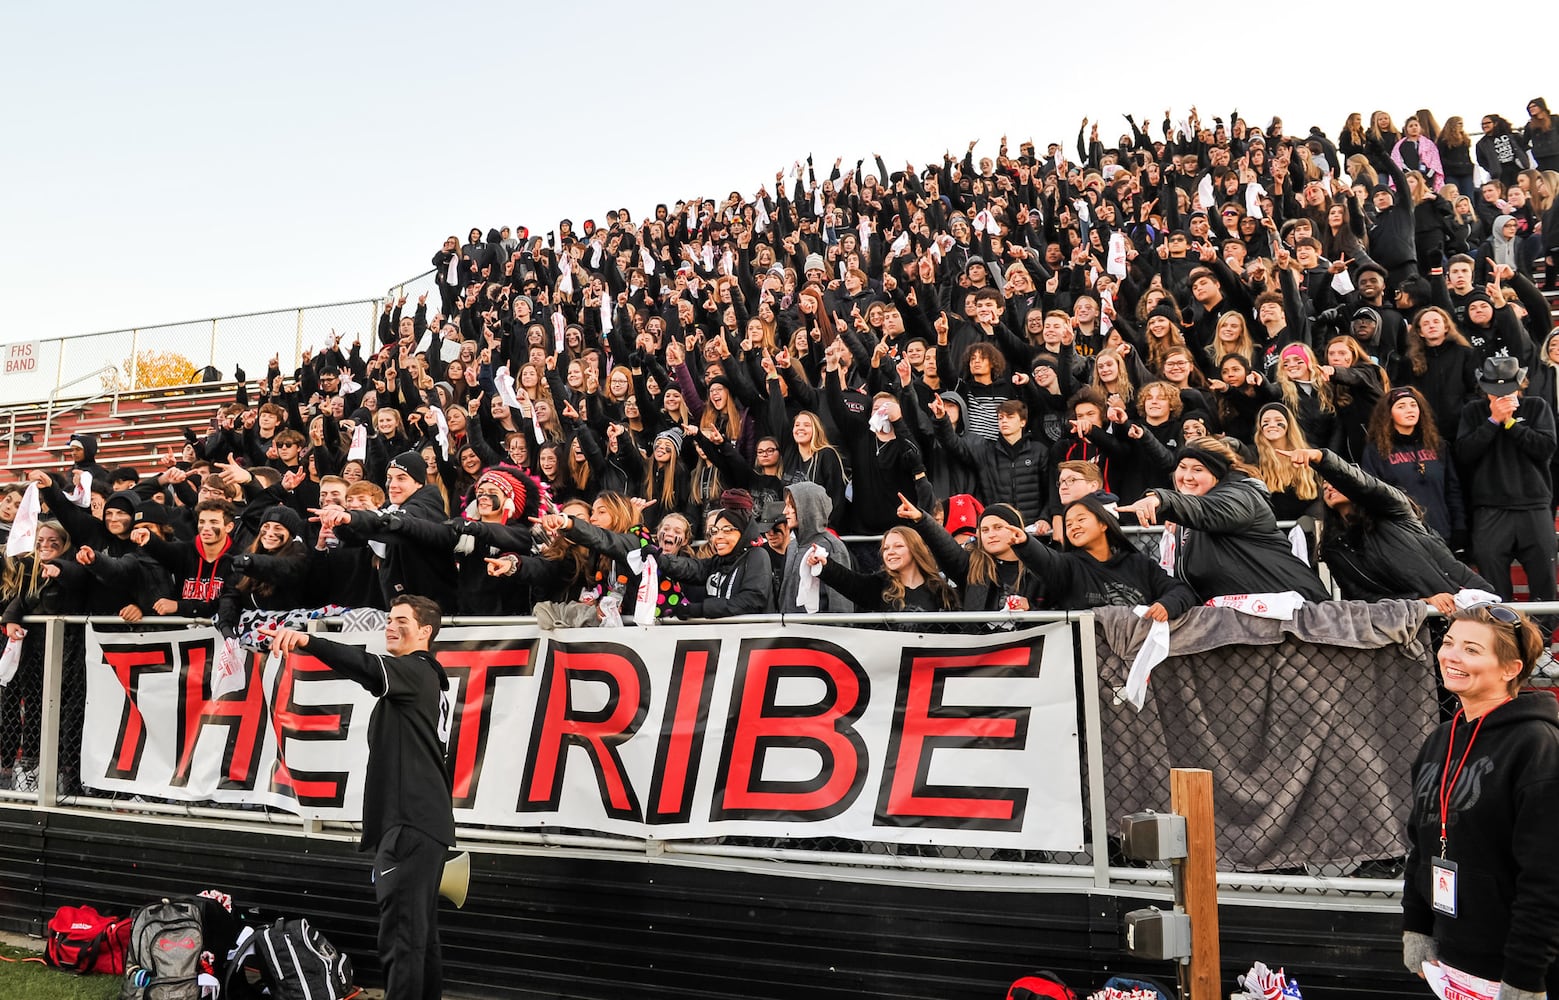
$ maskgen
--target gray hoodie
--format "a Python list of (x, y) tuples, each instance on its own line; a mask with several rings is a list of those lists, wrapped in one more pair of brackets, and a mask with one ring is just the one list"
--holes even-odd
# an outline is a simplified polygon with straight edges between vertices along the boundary
[[(792, 542), (785, 554), (778, 606), (778, 610), (783, 614), (806, 613), (797, 598), (801, 574), (805, 571), (804, 558), (811, 545), (818, 544), (827, 552), (830, 561), (839, 566), (854, 568), (848, 550), (842, 541), (828, 530), (828, 523), (832, 510), (832, 500), (822, 486), (809, 482), (799, 482), (786, 487), (786, 493), (796, 510), (797, 520)], [(854, 611), (854, 604), (839, 592), (825, 585), (821, 591), (819, 613), (848, 613)]]

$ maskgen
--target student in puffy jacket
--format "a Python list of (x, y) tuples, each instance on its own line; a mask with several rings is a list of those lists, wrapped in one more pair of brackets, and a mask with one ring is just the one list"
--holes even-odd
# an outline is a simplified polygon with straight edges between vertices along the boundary
[(1029, 410), (1025, 403), (1016, 399), (1003, 400), (997, 407), (998, 436), (993, 440), (955, 433), (946, 415), (946, 404), (942, 398), (933, 396), (930, 407), (939, 444), (948, 458), (972, 470), (977, 482), (976, 494), (985, 505), (1010, 504), (1030, 523), (1039, 517), (1047, 498), (1048, 484), (1049, 448), (1027, 433)]
[(1346, 600), (1422, 600), (1444, 614), (1455, 613), (1455, 594), (1462, 589), (1493, 590), (1485, 580), (1456, 559), (1442, 539), (1427, 528), (1412, 500), (1401, 491), (1372, 476), (1328, 450), (1300, 448), (1285, 454), (1298, 467), (1313, 467), (1324, 479), (1323, 499), (1327, 508), (1317, 552), (1318, 558), (1326, 563)]
[(1152, 489), (1137, 502), (1120, 508), (1120, 513), (1136, 513), (1145, 524), (1171, 521), (1174, 525), (1173, 576), (1186, 582), (1203, 602), (1219, 596), (1295, 591), (1308, 601), (1325, 601), (1330, 596), (1312, 568), (1293, 554), (1288, 537), (1279, 530), (1258, 471), (1242, 461), (1232, 447), (1219, 439), (1201, 438), (1179, 449), (1174, 490)]

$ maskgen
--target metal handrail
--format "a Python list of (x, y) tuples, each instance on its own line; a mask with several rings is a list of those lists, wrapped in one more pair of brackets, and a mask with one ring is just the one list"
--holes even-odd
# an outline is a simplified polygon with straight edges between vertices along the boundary
[(437, 268), (431, 268), (414, 276), (392, 285), (386, 291), (386, 297), (397, 296), (404, 287), (435, 272)]
[(99, 378), (111, 373), (117, 375), (119, 371), (118, 366), (106, 365), (99, 369), (57, 386), (50, 394), (48, 401), (42, 439), (39, 446), (43, 448), (48, 447), (54, 417), (88, 405), (111, 395), (116, 398), (120, 389), (116, 387), (113, 392), (101, 391), (91, 396), (73, 401), (69, 406), (56, 410), (56, 404), (61, 393), (72, 386), (93, 378)]

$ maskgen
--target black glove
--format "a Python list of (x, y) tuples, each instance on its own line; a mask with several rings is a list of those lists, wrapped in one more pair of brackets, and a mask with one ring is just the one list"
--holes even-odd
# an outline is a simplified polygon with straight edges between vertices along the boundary
[(394, 533), (398, 532), (401, 526), (401, 514), (392, 512), (381, 514), (379, 518), (379, 526), (381, 530), (390, 533)]
[(231, 557), (231, 565), (234, 571), (241, 574), (247, 574), (253, 566), (254, 558), (252, 554), (242, 554)]
[(193, 429), (189, 428), (185, 428), (183, 431), (183, 437), (186, 442), (190, 444), (196, 444), (198, 439)]
[(235, 381), (242, 382), (247, 381), (245, 371), (240, 367), (235, 367)]

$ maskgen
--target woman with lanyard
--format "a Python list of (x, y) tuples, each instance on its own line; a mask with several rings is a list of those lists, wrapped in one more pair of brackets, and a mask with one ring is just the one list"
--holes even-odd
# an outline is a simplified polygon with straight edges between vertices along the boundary
[(1500, 1000), (1534, 1000), (1559, 987), (1559, 869), (1552, 864), (1551, 846), (1559, 835), (1559, 710), (1550, 691), (1522, 691), (1545, 644), (1538, 628), (1524, 616), (1504, 605), (1481, 604), (1457, 613), (1437, 655), (1444, 685), (1460, 701), (1460, 711), (1430, 735), (1413, 766), (1413, 800), (1408, 830), (1411, 841), (1404, 880), (1404, 963), (1421, 975), (1424, 963), (1446, 966), (1477, 977), (1501, 982)]

